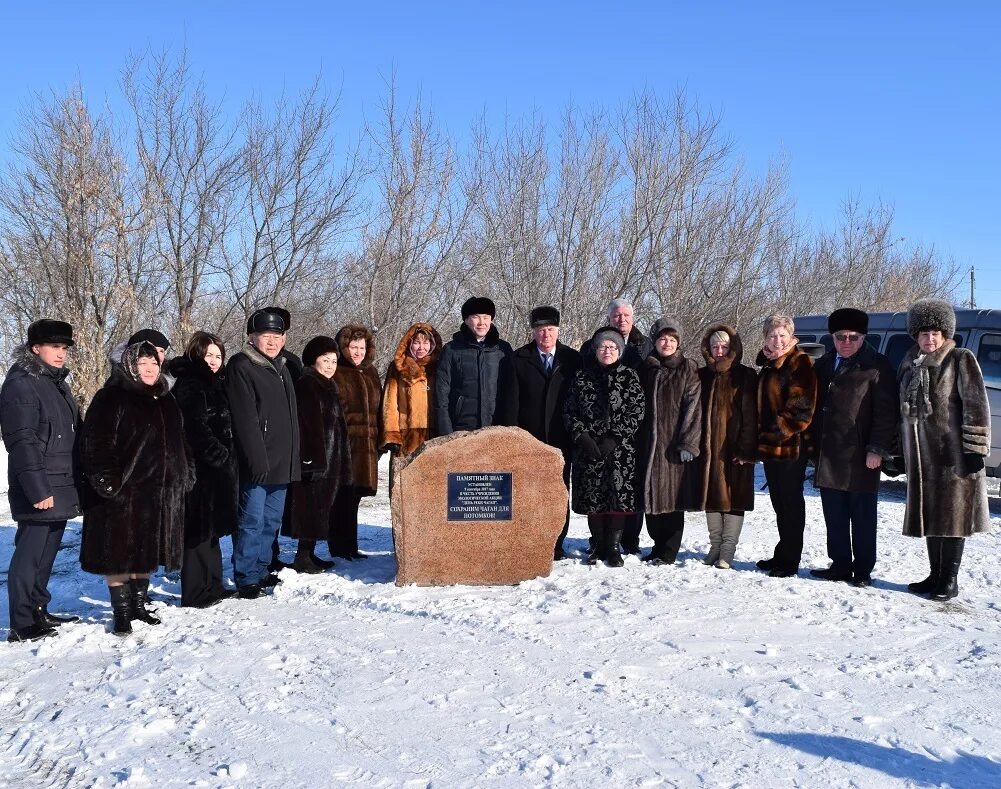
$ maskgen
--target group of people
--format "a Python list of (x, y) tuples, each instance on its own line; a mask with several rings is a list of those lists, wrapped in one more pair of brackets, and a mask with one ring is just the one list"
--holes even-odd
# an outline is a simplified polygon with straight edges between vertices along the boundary
[[(965, 536), (989, 529), (984, 460), (990, 449), (990, 410), (976, 358), (954, 344), (955, 315), (948, 303), (934, 298), (917, 301), (908, 313), (908, 330), (917, 343), (896, 372), (865, 340), (868, 316), (855, 309), (838, 309), (828, 317), (835, 348), (816, 362), (798, 346), (791, 317), (769, 316), (754, 367), (745, 363), (741, 336), (726, 322), (708, 326), (701, 339), (702, 365), (684, 355), (680, 321), (667, 315), (654, 321), (647, 336), (636, 327), (631, 303), (613, 300), (605, 324), (578, 351), (560, 342), (560, 311), (547, 305), (530, 310), (531, 341), (515, 350), (499, 336), (492, 301), (474, 296), (462, 305), (462, 323), (447, 343), (430, 323), (416, 323), (404, 333), (384, 378), (376, 371), (374, 334), (354, 323), (306, 342), (300, 359), (284, 347), (292, 316), (280, 307), (259, 308), (247, 318), (247, 343), (228, 360), (220, 337), (200, 330), (189, 338), (183, 354), (167, 361), (168, 337), (143, 328), (113, 352), (110, 375), (82, 419), (66, 381), (72, 326), (46, 318), (31, 324), (0, 391), (0, 430), (8, 452), (9, 501), (18, 528), (9, 573), (10, 641), (38, 639), (75, 618), (49, 613), (48, 580), (67, 520), (84, 513), (80, 565), (106, 578), (116, 634), (128, 634), (133, 621), (160, 623), (147, 591), (155, 568), (181, 569), (182, 606), (206, 607), (233, 595), (252, 600), (280, 582), (279, 533), (298, 540), (293, 570), (322, 573), (338, 558), (358, 561), (358, 511), (362, 499), (377, 492), (379, 454), (408, 455), (435, 436), (496, 425), (515, 425), (562, 452), (568, 499), (566, 523), (554, 547), (554, 560), (562, 559), (571, 509), (587, 516), (591, 539), (585, 562), (623, 566), (622, 553), (638, 553), (644, 517), (654, 547), (643, 559), (655, 565), (673, 565), (679, 552), (687, 512), (705, 512), (710, 548), (705, 563), (727, 570), (734, 562), (745, 512), (754, 508), (754, 464), (762, 460), (779, 535), (773, 555), (756, 563), (773, 577), (793, 576), (799, 571), (805, 526), (804, 483), (808, 461), (814, 465), (825, 516), (830, 567), (810, 571), (820, 577), (868, 587), (876, 560), (876, 506), (880, 474), (902, 463), (909, 477), (904, 533), (926, 538), (932, 572), (909, 589), (940, 599), (954, 598)], [(224, 587), (220, 538), (232, 534), (234, 591)], [(317, 542), (326, 542), (331, 560), (316, 556)]]

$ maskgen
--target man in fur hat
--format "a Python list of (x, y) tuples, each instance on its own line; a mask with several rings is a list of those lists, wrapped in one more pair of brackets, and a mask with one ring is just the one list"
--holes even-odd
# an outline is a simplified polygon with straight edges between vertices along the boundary
[(228, 360), (225, 386), (232, 413), (234, 438), (240, 462), (240, 510), (238, 526), (233, 539), (234, 577), (241, 597), (252, 599), (258, 596), (263, 588), (274, 586), (279, 582), (277, 576), (269, 572), (273, 542), (281, 526), (287, 485), (300, 479), (299, 429), (293, 380), (281, 351), (287, 326), (283, 317), (275, 311), (262, 309), (254, 312), (247, 321), (248, 344)]
[(828, 327), (835, 347), (814, 365), (818, 381), (818, 402), (811, 429), (816, 471), (813, 484), (820, 489), (827, 532), (827, 544), (831, 567), (811, 570), (813, 576), (835, 581), (847, 581), (861, 587), (871, 586), (871, 573), (876, 562), (877, 500), (882, 462), (890, 460), (896, 450), (899, 412), (895, 375), (887, 359), (866, 342), (869, 315), (857, 309), (843, 308), (830, 313)]
[(435, 387), (438, 433), (443, 436), (459, 430), (475, 430), (495, 424), (502, 363), (513, 352), (511, 346), (501, 338), (493, 321), (496, 306), (488, 297), (471, 297), (462, 306), (462, 324), (449, 343), (445, 344), (439, 357)]
[(0, 432), (8, 454), (9, 502), (12, 516), (18, 525), (7, 581), (10, 615), (9, 641), (34, 640), (55, 634), (58, 626), (79, 620), (77, 616), (57, 616), (46, 611), (51, 597), (46, 587), (67, 521), (81, 514), (75, 479), (77, 473), (74, 448), (80, 422), (79, 409), (66, 381), (69, 369), (65, 366), (68, 348), (74, 345), (71, 325), (62, 321), (43, 319), (29, 325), (26, 343), (18, 347), (0, 393)]
[[(564, 405), (570, 385), (581, 366), (580, 354), (575, 350), (559, 342), (560, 314), (556, 308), (549, 306), (538, 306), (531, 311), (529, 321), (532, 332), (532, 341), (514, 351), (508, 363), (504, 377), (506, 385), (503, 398), (504, 424), (521, 427), (539, 440), (561, 450), (564, 458), (563, 478), (569, 492), (572, 442), (563, 420)], [(554, 548), (554, 558), (558, 560), (566, 558), (563, 543), (569, 526), (569, 503), (566, 522)]]

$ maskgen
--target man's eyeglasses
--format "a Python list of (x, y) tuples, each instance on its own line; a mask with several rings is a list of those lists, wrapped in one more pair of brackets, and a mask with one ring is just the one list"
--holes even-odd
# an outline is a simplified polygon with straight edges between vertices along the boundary
[(863, 338), (863, 335), (855, 333), (839, 332), (833, 335), (835, 341), (843, 343), (853, 343), (857, 342)]

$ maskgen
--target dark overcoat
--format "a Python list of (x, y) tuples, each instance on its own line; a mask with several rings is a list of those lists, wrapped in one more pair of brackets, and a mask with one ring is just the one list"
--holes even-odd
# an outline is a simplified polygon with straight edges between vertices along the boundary
[(234, 435), (242, 482), (265, 485), (284, 485), (299, 479), (300, 463), (298, 425), (293, 378), (282, 354), (271, 360), (248, 343), (242, 350), (234, 354), (227, 362), (224, 386), (232, 414)]
[(102, 575), (133, 573), (149, 574), (160, 565), (169, 571), (181, 567), (186, 494), (194, 485), (194, 463), (185, 436), (181, 411), (162, 377), (151, 387), (131, 379), (119, 364), (114, 366), (108, 382), (96, 393), (86, 413), (81, 436), (81, 462), (90, 490), (84, 514), (81, 548), (81, 566), (85, 571)]
[(213, 537), (230, 536), (235, 530), (238, 518), (239, 467), (234, 443), (231, 412), (223, 383), (224, 372), (213, 373), (203, 360), (193, 360), (184, 355), (169, 360), (166, 367), (176, 380), (171, 391), (181, 410), (184, 421), (185, 434), (195, 462), (195, 485), (185, 499), (185, 543), (193, 547)]
[[(350, 449), (351, 485), (364, 496), (375, 496), (378, 485), (378, 459), (381, 428), (381, 383), (374, 364), (376, 354), (374, 336), (367, 328), (357, 325), (348, 325), (341, 328), (336, 335), (340, 356), (334, 378), (339, 390), (340, 400), (346, 422), (348, 441)], [(351, 360), (348, 351), (351, 335), (359, 331), (363, 332), (366, 342), (366, 355), (357, 367)]]
[(655, 350), (646, 358), (640, 372), (646, 401), (644, 426), (642, 430), (643, 456), (643, 489), (644, 511), (651, 514), (660, 514), (696, 508), (696, 504), (689, 495), (693, 485), (685, 479), (695, 470), (691, 464), (682, 462), (679, 452), (686, 450), (697, 457), (700, 453), (702, 408), (700, 396), (700, 383), (696, 364), (679, 349), (669, 357), (662, 357)]
[(639, 444), (645, 409), (643, 388), (636, 371), (618, 362), (603, 368), (592, 355), (584, 360), (584, 366), (574, 377), (564, 405), (565, 422), (572, 441), (577, 442), (585, 432), (597, 442), (608, 436), (614, 443), (614, 449), (605, 456), (594, 458), (585, 457), (576, 447), (572, 455), (572, 509), (579, 514), (613, 513), (630, 513), (640, 511), (643, 505), (642, 482), (639, 472)]
[(777, 359), (769, 359), (763, 352), (759, 352), (756, 362), (760, 369), (757, 395), (758, 417), (758, 460), (782, 459), (794, 460), (799, 458), (804, 437), (813, 419), (817, 396), (817, 380), (812, 360), (807, 354), (795, 345)]
[[(703, 338), (701, 348), (705, 364), (699, 371), (703, 417), (699, 456), (695, 462), (695, 484), (694, 497), (700, 509), (709, 512), (750, 511), (754, 505), (754, 465), (757, 449), (757, 375), (753, 369), (741, 363), (743, 354), (742, 340), (734, 327), (722, 323), (709, 326)], [(716, 331), (725, 331), (730, 337), (730, 350), (723, 359), (713, 359), (708, 340)]]
[[(412, 453), (428, 439), (437, 436), (434, 385), (438, 359), (442, 350), (442, 339), (434, 327), (426, 323), (417, 323), (410, 327), (401, 340), (386, 375), (382, 398), (382, 434), (380, 442), (381, 449), (390, 444), (400, 445), (403, 456)], [(410, 343), (418, 332), (423, 332), (431, 338), (433, 347), (427, 356), (418, 360), (409, 354)]]
[(964, 455), (986, 458), (991, 448), (991, 413), (981, 370), (975, 356), (968, 349), (956, 348), (953, 340), (948, 340), (937, 352), (919, 357), (920, 349), (915, 345), (904, 358), (899, 369), (903, 452), (907, 477), (907, 497), (903, 533), (909, 536), (964, 537), (991, 530), (984, 468), (969, 473), (964, 467)]
[(500, 338), (496, 326), (491, 326), (483, 342), (478, 342), (472, 331), (464, 323), (444, 347), (438, 361), (435, 391), (439, 435), (447, 435), (459, 430), (476, 430), (497, 423), (498, 395), (501, 385), (502, 361), (513, 353), (511, 346)]
[(311, 540), (327, 540), (330, 529), (330, 512), (340, 487), (351, 483), (351, 462), (347, 429), (337, 383), (332, 379), (327, 379), (309, 366), (295, 384), (301, 442), (302, 480), (291, 484), (288, 490), (282, 533), (290, 537)]
[(818, 402), (811, 430), (816, 471), (814, 481), (816, 487), (836, 490), (873, 493), (879, 491), (880, 469), (869, 469), (866, 464), (866, 453), (873, 452), (888, 462), (896, 451), (899, 432), (899, 408), (896, 377), (886, 358), (865, 342), (857, 353), (841, 361), (835, 370), (836, 351), (827, 352), (815, 365), (818, 382)]
[(508, 363), (509, 371), (503, 376), (506, 385), (502, 399), (502, 423), (522, 428), (544, 443), (559, 448), (566, 454), (570, 451), (572, 443), (564, 422), (564, 406), (572, 381), (581, 367), (581, 356), (576, 350), (558, 342), (555, 349), (551, 372), (547, 372), (534, 341), (515, 350)]
[[(8, 499), (13, 521), (62, 522), (78, 516), (81, 510), (78, 491), (79, 477), (76, 467), (76, 441), (80, 422), (78, 405), (66, 381), (69, 369), (58, 370), (47, 365), (25, 345), (15, 351), (12, 365), (0, 390), (0, 433), (8, 454)], [(52, 496), (55, 505), (47, 510), (36, 510), (33, 505)]]

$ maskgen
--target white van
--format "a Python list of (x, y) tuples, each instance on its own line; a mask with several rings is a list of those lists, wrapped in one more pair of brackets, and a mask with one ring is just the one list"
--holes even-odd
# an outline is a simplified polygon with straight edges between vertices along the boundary
[[(997, 477), (1001, 476), (1001, 310), (956, 309), (957, 326), (955, 338), (957, 346), (969, 348), (976, 356), (982, 370), (990, 403), (992, 418), (991, 432), (992, 438), (991, 453), (987, 460), (987, 475)], [(869, 313), (869, 332), (865, 340), (885, 355), (894, 369), (898, 368), (904, 356), (915, 343), (906, 332), (907, 312), (883, 313)], [(833, 349), (833, 341), (827, 330), (827, 315), (798, 317), (794, 318), (797, 338), (803, 343), (820, 343), (828, 350)]]

